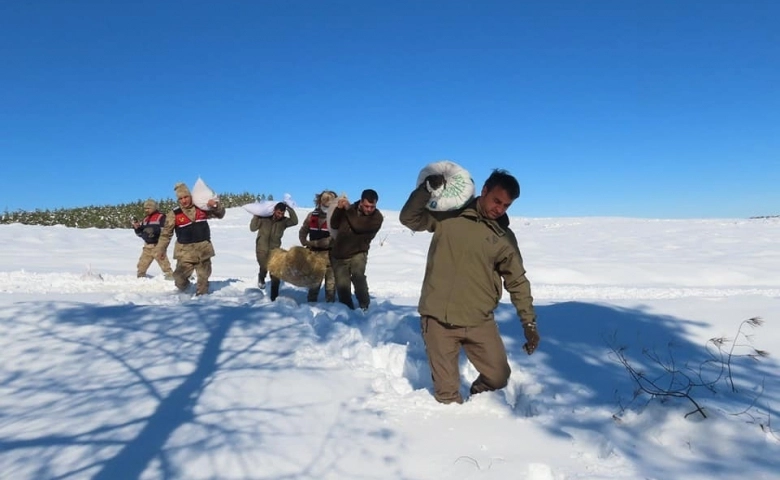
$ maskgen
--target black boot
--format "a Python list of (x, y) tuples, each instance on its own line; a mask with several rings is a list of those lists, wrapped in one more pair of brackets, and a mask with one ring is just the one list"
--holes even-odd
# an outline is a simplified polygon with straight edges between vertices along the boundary
[(274, 300), (278, 297), (280, 285), (280, 279), (276, 278), (272, 276), (271, 279), (271, 288), (270, 297), (271, 301), (276, 301)]
[(261, 273), (259, 273), (258, 276), (258, 286), (260, 289), (264, 289), (265, 287), (265, 275), (264, 275)]

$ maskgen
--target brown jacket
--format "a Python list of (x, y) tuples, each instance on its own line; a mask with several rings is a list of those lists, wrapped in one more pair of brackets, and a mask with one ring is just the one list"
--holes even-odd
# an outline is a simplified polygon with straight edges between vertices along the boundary
[(289, 213), (289, 217), (286, 216), (277, 221), (272, 216), (266, 217), (253, 216), (249, 224), (250, 231), (257, 232), (256, 243), (256, 251), (261, 251), (268, 252), (273, 249), (281, 247), (281, 242), (284, 232), (287, 228), (298, 224), (298, 218), (294, 209), (288, 206), (286, 210)]
[(345, 208), (336, 208), (331, 217), (331, 228), (338, 232), (333, 242), (332, 251), (333, 258), (340, 259), (347, 259), (358, 253), (368, 252), (371, 242), (379, 231), (383, 222), (383, 216), (378, 208), (371, 215), (364, 215), (358, 208), (358, 201)]
[[(212, 244), (209, 240), (195, 243), (185, 244), (175, 243), (173, 258), (181, 261), (197, 263), (215, 256), (215, 252)], [(166, 222), (161, 232), (159, 241), (155, 250), (155, 256), (166, 252), (174, 234), (176, 223), (175, 213), (171, 210), (166, 216)], [(225, 213), (225, 207), (220, 203), (214, 208), (205, 212), (208, 219), (216, 218), (220, 219), (224, 217)], [(194, 221), (197, 207), (193, 205), (188, 208), (180, 207), (185, 215)]]
[(400, 213), (400, 222), (414, 231), (428, 231), (433, 233), (428, 253), (426, 269), (418, 309), (420, 315), (433, 317), (441, 322), (458, 326), (476, 326), (495, 319), (493, 313), (502, 296), (502, 280), (522, 323), (534, 322), (536, 317), (529, 283), (514, 233), (509, 228), (509, 218), (505, 215), (496, 220), (488, 219), (481, 212), (476, 198), (459, 211), (448, 214), (433, 213), (425, 207), (431, 195), (422, 185), (412, 192)]

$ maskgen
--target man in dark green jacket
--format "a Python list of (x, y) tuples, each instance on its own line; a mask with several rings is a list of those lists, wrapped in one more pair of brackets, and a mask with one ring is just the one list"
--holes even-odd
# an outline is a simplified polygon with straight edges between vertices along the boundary
[(354, 283), (356, 297), (360, 308), (365, 311), (369, 308), (370, 299), (367, 278), (365, 274), (368, 252), (371, 242), (381, 228), (383, 221), (383, 215), (376, 207), (378, 200), (378, 193), (372, 189), (367, 189), (362, 192), (360, 201), (350, 205), (346, 198), (340, 197), (330, 220), (330, 227), (336, 231), (331, 252), (331, 259), (334, 272), (338, 301), (354, 310), (354, 303), (352, 297), (352, 286)]
[(527, 343), (523, 346), (529, 355), (537, 348), (539, 341), (530, 287), (515, 236), (509, 228), (507, 209), (519, 195), (519, 185), (516, 179), (504, 170), (494, 170), (483, 186), (481, 194), (457, 212), (432, 212), (426, 208), (431, 196), (439, 194), (445, 186), (444, 176), (432, 174), (412, 193), (400, 213), (400, 222), (414, 231), (433, 231), (418, 309), (421, 316), (421, 329), (433, 379), (435, 399), (442, 403), (462, 403), (458, 362), (460, 348), (464, 349), (467, 357), (480, 374), (471, 386), (470, 394), (500, 389), (507, 385), (511, 371), (493, 313), (502, 296), (502, 280), (524, 328)]
[[(256, 241), (256, 258), (259, 266), (258, 281), (258, 287), (264, 290), (270, 251), (281, 247), (282, 238), (285, 230), (290, 227), (297, 225), (299, 220), (294, 209), (282, 202), (278, 202), (275, 206), (271, 216), (261, 217), (256, 215), (252, 217), (249, 227), (251, 232), (257, 232)], [(274, 301), (279, 293), (280, 279), (272, 275), (270, 299)], [(289, 217), (285, 216), (285, 212), (289, 213)]]

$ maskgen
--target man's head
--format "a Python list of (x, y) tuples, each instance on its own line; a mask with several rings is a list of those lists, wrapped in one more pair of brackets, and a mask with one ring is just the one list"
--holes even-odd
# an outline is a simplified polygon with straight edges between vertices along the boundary
[(370, 215), (374, 213), (376, 209), (376, 205), (378, 201), (378, 194), (375, 190), (371, 189), (365, 189), (361, 194), (361, 199), (358, 206), (359, 210), (365, 215)]
[(283, 218), (286, 211), (287, 206), (286, 204), (282, 202), (278, 202), (274, 207), (273, 216), (274, 220), (279, 220)]
[(504, 215), (515, 199), (519, 198), (520, 192), (519, 184), (516, 179), (505, 170), (499, 169), (495, 169), (484, 183), (478, 202), (484, 215), (494, 220)]
[(177, 183), (174, 188), (178, 201), (181, 207), (187, 208), (192, 206), (192, 197), (189, 188), (183, 183)]
[(158, 207), (156, 202), (152, 199), (149, 199), (144, 202), (143, 207), (144, 211), (147, 216), (157, 211)]

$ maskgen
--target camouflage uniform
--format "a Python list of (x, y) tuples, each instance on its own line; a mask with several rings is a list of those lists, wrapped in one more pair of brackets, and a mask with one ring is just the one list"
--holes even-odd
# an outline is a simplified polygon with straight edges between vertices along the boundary
[[(177, 262), (176, 268), (173, 273), (174, 281), (177, 288), (182, 291), (186, 290), (190, 284), (190, 277), (194, 271), (197, 276), (196, 295), (208, 294), (209, 288), (209, 278), (212, 271), (211, 258), (216, 254), (210, 239), (210, 231), (207, 220), (214, 218), (223, 218), (225, 214), (225, 209), (221, 204), (217, 204), (212, 210), (203, 210), (194, 205), (187, 207), (178, 206), (167, 215), (166, 222), (162, 230), (156, 252), (157, 256), (164, 254), (175, 232), (177, 239), (174, 249), (173, 257)], [(186, 189), (185, 185), (179, 184), (176, 189), (178, 194), (180, 188)]]
[[(328, 229), (326, 214), (321, 207), (318, 207), (308, 214), (299, 230), (299, 237), (300, 243), (326, 262), (326, 267), (324, 279), (325, 285), (325, 296), (326, 302), (335, 302), (336, 292), (336, 288), (334, 272), (330, 259), (330, 254), (332, 246), (332, 238)], [(310, 288), (307, 294), (307, 301), (314, 302), (318, 301), (319, 292), (322, 286), (318, 286)]]
[(171, 280), (173, 272), (168, 257), (164, 255), (162, 259), (155, 257), (156, 248), (162, 228), (166, 220), (166, 215), (158, 212), (156, 202), (150, 199), (144, 203), (144, 208), (152, 210), (150, 214), (146, 216), (134, 230), (136, 235), (143, 239), (145, 243), (137, 264), (137, 276), (141, 278), (145, 277), (148, 269), (153, 261), (157, 262), (164, 274), (166, 279)]

